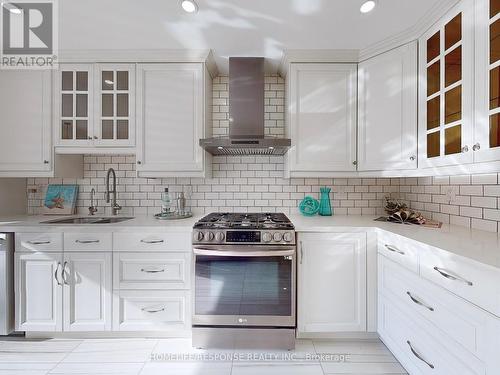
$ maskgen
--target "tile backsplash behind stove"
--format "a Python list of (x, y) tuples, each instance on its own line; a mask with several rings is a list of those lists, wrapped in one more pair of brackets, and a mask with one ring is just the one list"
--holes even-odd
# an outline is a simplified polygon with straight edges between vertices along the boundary
[[(283, 179), (284, 161), (282, 156), (213, 157), (213, 179), (187, 178), (174, 178), (152, 179), (136, 178), (134, 155), (109, 156), (85, 155), (84, 160), (84, 176), (83, 180), (65, 179), (28, 178), (28, 192), (36, 188), (37, 193), (28, 193), (28, 214), (40, 213), (47, 184), (62, 183), (80, 185), (79, 199), (77, 203), (78, 213), (87, 214), (90, 203), (90, 190), (96, 187), (99, 208), (102, 215), (105, 205), (104, 199), (106, 170), (111, 167), (116, 168), (118, 179), (118, 203), (123, 206), (122, 214), (134, 215), (159, 213), (160, 207), (160, 194), (166, 186), (173, 192), (186, 190), (189, 204), (195, 213), (206, 213), (216, 211), (277, 211), (287, 213), (296, 212), (299, 201), (306, 195), (318, 197), (320, 186), (332, 186), (332, 205), (336, 215), (371, 215), (383, 213), (384, 197), (389, 194), (395, 197), (401, 197), (408, 201), (411, 207), (420, 211), (427, 217), (449, 223), (497, 232), (500, 220), (500, 190), (498, 174), (466, 176), (407, 178), (360, 178), (339, 179), (297, 178)], [(269, 135), (284, 136), (285, 85), (283, 79), (277, 76), (267, 76), (265, 80), (265, 132)], [(228, 76), (221, 76), (213, 79), (213, 132), (215, 136), (227, 135), (229, 126), (228, 115)], [(105, 214), (111, 214), (107, 206)]]
[[(101, 214), (105, 205), (104, 199), (106, 170), (111, 167), (116, 169), (118, 180), (118, 203), (123, 206), (122, 213), (132, 215), (158, 213), (161, 205), (160, 196), (165, 187), (169, 187), (170, 191), (192, 190), (187, 194), (188, 202), (194, 212), (202, 213), (217, 211), (265, 211), (296, 212), (299, 201), (306, 195), (319, 196), (319, 186), (332, 186), (332, 205), (336, 214), (377, 214), (382, 212), (383, 198), (389, 193), (399, 192), (399, 179), (292, 179), (283, 179), (284, 161), (283, 157), (275, 156), (213, 157), (213, 179), (187, 178), (173, 178), (153, 179), (137, 178), (135, 171), (135, 159), (134, 155), (108, 156), (85, 155), (84, 160), (84, 180), (64, 179), (28, 178), (28, 191), (34, 188), (38, 191), (28, 195), (28, 213), (33, 214), (40, 213), (47, 185), (56, 183), (75, 184), (80, 185), (80, 193), (77, 203), (78, 213), (87, 214), (90, 203), (90, 190), (96, 187), (99, 209)], [(285, 83), (281, 77), (274, 75), (265, 77), (265, 135), (284, 136)], [(213, 136), (227, 135), (229, 127), (228, 76), (221, 76), (213, 79)], [(106, 206), (106, 214), (111, 213)]]

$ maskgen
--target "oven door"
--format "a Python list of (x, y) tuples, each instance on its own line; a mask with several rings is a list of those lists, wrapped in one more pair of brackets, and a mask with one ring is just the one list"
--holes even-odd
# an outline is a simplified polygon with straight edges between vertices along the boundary
[(244, 326), (295, 327), (296, 285), (296, 247), (248, 246), (226, 246), (222, 250), (220, 246), (202, 246), (194, 248), (194, 288), (193, 325), (210, 326)]

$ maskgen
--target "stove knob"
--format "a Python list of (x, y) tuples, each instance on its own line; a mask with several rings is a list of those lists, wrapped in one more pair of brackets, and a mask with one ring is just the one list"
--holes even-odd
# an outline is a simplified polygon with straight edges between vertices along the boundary
[(225, 236), (223, 232), (218, 232), (215, 234), (215, 238), (217, 242), (222, 242), (224, 240)]
[(204, 236), (203, 232), (195, 232), (193, 236), (194, 240), (199, 242), (203, 240)]
[(273, 235), (273, 240), (276, 242), (281, 242), (283, 238), (282, 233), (278, 232), (275, 232)]
[(272, 237), (271, 233), (267, 232), (264, 232), (262, 236), (262, 238), (263, 242), (267, 242), (266, 243), (271, 241), (273, 237)]
[(208, 232), (206, 236), (207, 237), (206, 240), (209, 241), (213, 241), (215, 236), (213, 232)]
[(283, 236), (283, 240), (286, 242), (291, 242), (293, 238), (292, 233), (288, 232), (286, 232)]

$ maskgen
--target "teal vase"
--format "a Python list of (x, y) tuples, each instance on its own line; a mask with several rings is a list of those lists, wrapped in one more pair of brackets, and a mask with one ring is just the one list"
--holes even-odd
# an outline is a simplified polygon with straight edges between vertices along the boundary
[(330, 195), (331, 188), (323, 187), (321, 188), (320, 189), (320, 200), (319, 215), (324, 216), (332, 216), (332, 211), (329, 193)]

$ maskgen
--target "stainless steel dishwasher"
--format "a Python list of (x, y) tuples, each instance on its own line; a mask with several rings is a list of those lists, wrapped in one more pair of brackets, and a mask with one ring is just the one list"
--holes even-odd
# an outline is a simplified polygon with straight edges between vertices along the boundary
[(14, 264), (13, 235), (11, 234), (0, 233), (0, 335), (7, 335), (14, 331)]

